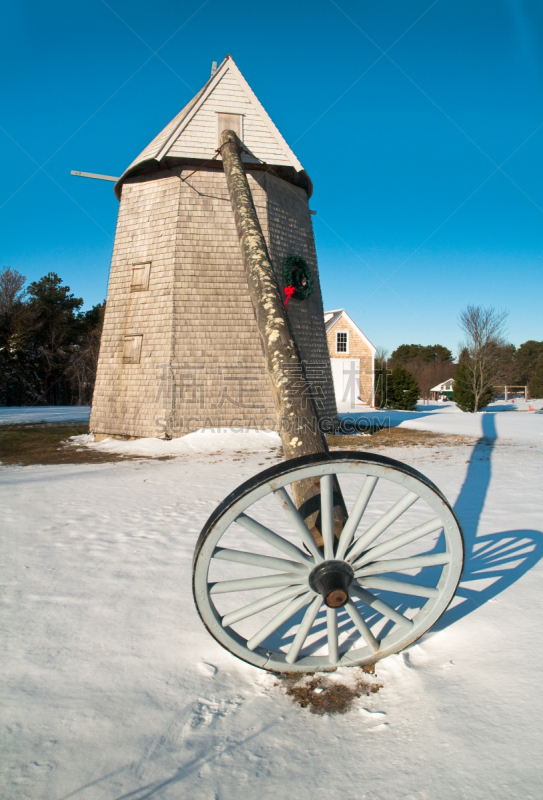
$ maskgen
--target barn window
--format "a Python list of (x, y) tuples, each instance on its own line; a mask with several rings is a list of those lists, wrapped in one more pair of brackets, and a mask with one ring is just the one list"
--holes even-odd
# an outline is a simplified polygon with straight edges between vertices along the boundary
[(336, 334), (336, 352), (341, 353), (348, 353), (348, 332), (342, 331), (338, 331)]
[(123, 363), (131, 363), (136, 364), (140, 362), (143, 335), (130, 335), (123, 338)]
[(132, 269), (131, 291), (138, 291), (147, 290), (149, 286), (150, 268), (150, 262), (145, 263), (135, 264)]
[(239, 114), (217, 113), (218, 123), (218, 128), (217, 132), (218, 136), (218, 147), (221, 143), (220, 140), (222, 132), (225, 130), (234, 130), (241, 142), (243, 139), (243, 115)]

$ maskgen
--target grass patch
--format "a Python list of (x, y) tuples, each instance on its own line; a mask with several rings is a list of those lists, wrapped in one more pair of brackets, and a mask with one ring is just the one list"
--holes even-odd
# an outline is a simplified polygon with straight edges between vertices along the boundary
[(280, 681), (287, 695), (303, 708), (308, 708), (310, 712), (319, 715), (328, 714), (344, 714), (348, 712), (356, 699), (378, 692), (382, 685), (370, 677), (374, 672), (374, 666), (359, 668), (353, 671), (348, 682), (337, 678), (333, 673), (319, 673), (312, 675), (301, 675), (297, 673), (285, 673), (280, 676)]
[(44, 423), (40, 424), (29, 424), (0, 426), (0, 462), (4, 465), (17, 465), (84, 464), (117, 461), (123, 458), (135, 458), (131, 456), (124, 457), (117, 454), (97, 452), (89, 448), (83, 448), (67, 441), (69, 437), (88, 433), (88, 423)]
[(458, 446), (472, 443), (476, 440), (472, 437), (439, 434), (426, 431), (416, 430), (395, 427), (393, 428), (382, 428), (368, 435), (331, 434), (326, 437), (328, 445), (331, 450), (337, 449), (348, 450), (374, 449), (378, 447), (398, 447), (421, 446), (425, 447), (448, 446)]

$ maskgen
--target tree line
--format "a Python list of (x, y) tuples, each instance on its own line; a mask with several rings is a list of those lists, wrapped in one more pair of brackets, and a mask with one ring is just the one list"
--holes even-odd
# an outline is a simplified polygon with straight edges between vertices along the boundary
[(453, 353), (442, 345), (401, 344), (388, 359), (388, 353), (381, 348), (376, 355), (376, 406), (412, 410), (419, 398), (429, 399), (432, 387), (454, 377), (453, 399), (462, 411), (478, 412), (495, 398), (499, 386), (527, 385), (530, 397), (543, 397), (543, 342), (530, 340), (517, 347), (506, 341), (505, 331), (508, 314), (494, 309), (470, 305), (459, 314), (458, 323), (464, 335), (457, 364), (453, 362)]
[(83, 299), (75, 297), (57, 274), (52, 272), (25, 287), (26, 277), (6, 266), (0, 273), (0, 406), (25, 405), (50, 405), (89, 404), (92, 399), (104, 312), (105, 302), (97, 305), (88, 311), (82, 312)]
[[(0, 273), (0, 406), (91, 404), (92, 400), (106, 301), (85, 312), (81, 311), (84, 299), (75, 297), (57, 274), (52, 272), (25, 287), (26, 277), (6, 266)], [(401, 344), (390, 355), (383, 349), (378, 350), (375, 360), (375, 402), (376, 406), (412, 410), (420, 398), (428, 399), (432, 388), (450, 378), (455, 380), (453, 399), (463, 411), (478, 411), (494, 399), (498, 385), (528, 385), (530, 397), (543, 397), (543, 341), (528, 340), (517, 348), (505, 340), (506, 313), (479, 306), (469, 306), (459, 314), (459, 325), (464, 335), (457, 364), (450, 349), (442, 345)]]

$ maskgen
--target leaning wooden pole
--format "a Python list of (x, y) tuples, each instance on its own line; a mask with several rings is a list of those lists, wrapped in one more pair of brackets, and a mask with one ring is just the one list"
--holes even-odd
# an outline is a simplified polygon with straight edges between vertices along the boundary
[[(240, 155), (240, 143), (234, 131), (225, 130), (222, 134), (220, 150), (237, 229), (252, 302), (269, 375), (278, 418), (278, 424), (285, 460), (309, 454), (329, 451), (317, 417), (313, 401), (308, 392), (302, 362), (294, 339), (256, 212), (244, 167)], [(295, 503), (304, 517), (318, 544), (321, 544), (319, 512), (320, 484), (318, 480), (304, 480), (293, 485)], [(337, 480), (334, 486), (334, 527), (336, 535), (340, 533), (346, 518), (346, 509)], [(291, 380), (296, 371), (303, 376), (305, 380)]]

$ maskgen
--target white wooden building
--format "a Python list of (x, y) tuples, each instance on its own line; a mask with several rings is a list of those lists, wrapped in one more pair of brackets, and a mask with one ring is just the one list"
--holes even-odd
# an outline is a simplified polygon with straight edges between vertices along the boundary
[(296, 344), (304, 362), (321, 364), (318, 415), (335, 420), (337, 414), (328, 353), (312, 224), (308, 202), (312, 189), (311, 180), (232, 60), (228, 55), (202, 89), (131, 163), (114, 187), (120, 203), (90, 427), (97, 436), (172, 437), (203, 427), (271, 427), (276, 419), (275, 407), (248, 288), (234, 218), (218, 147), (221, 131), (232, 128), (244, 144), (242, 156), (257, 213), (281, 290), (283, 261), (289, 254), (301, 255), (312, 272), (314, 291), (305, 301), (289, 300), (288, 314)]
[(451, 400), (453, 396), (454, 384), (454, 380), (455, 379), (451, 378), (437, 385), (430, 390), (431, 398), (433, 400)]
[(324, 316), (336, 401), (341, 408), (347, 403), (352, 407), (359, 405), (374, 406), (375, 366), (374, 360), (376, 349), (359, 327), (352, 320), (344, 309), (325, 312)]

